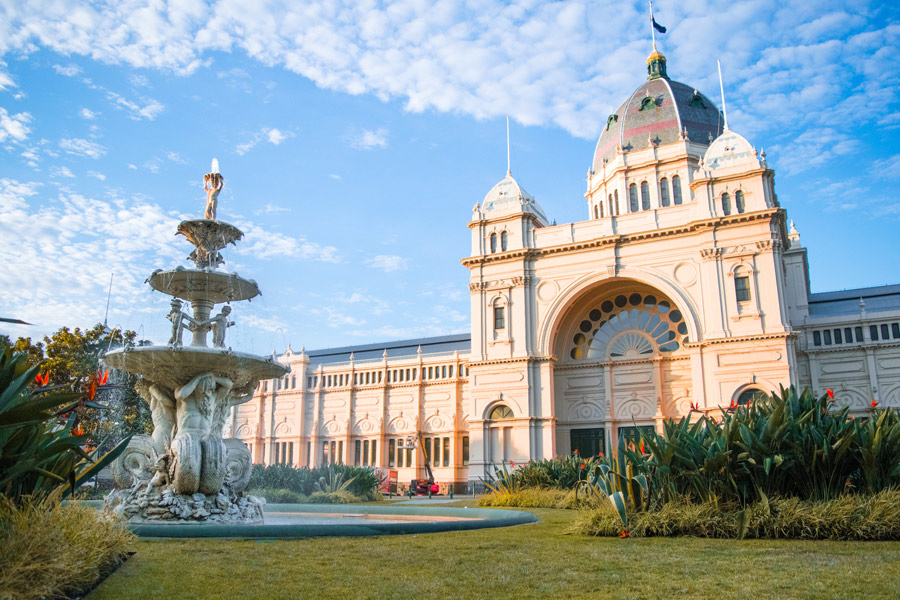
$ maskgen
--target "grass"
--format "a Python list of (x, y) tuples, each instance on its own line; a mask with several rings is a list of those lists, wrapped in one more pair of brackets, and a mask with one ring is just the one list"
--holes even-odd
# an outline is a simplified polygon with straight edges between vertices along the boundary
[[(376, 538), (333, 538), (260, 542), (237, 540), (141, 540), (133, 544), (136, 554), (89, 596), (90, 600), (182, 597), (219, 598), (487, 598), (669, 598), (682, 596), (694, 599), (750, 598), (895, 598), (900, 579), (900, 542), (744, 541), (689, 538), (616, 539), (567, 534), (580, 511), (552, 509), (531, 509), (542, 521), (536, 524), (505, 528), (411, 536), (388, 536)], [(471, 497), (444, 506), (475, 506)]]
[(75, 504), (59, 505), (50, 498), (37, 503), (26, 499), (19, 508), (8, 499), (0, 495), (0, 598), (22, 600), (60, 597), (89, 589), (104, 571), (119, 563), (135, 538), (127, 529), (117, 523), (102, 517), (96, 509)]

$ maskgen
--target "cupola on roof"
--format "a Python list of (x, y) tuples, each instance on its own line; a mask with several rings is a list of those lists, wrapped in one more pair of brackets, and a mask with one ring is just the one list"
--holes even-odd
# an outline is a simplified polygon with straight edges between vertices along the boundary
[(535, 214), (545, 226), (548, 221), (543, 211), (530, 194), (524, 190), (512, 176), (510, 171), (507, 171), (506, 176), (491, 189), (485, 197), (482, 203), (482, 211), (487, 218), (523, 212)]
[(601, 170), (604, 163), (613, 159), (620, 148), (626, 151), (634, 151), (648, 148), (655, 144), (660, 145), (678, 142), (686, 138), (692, 142), (706, 145), (723, 131), (724, 119), (716, 106), (704, 95), (691, 86), (668, 79), (665, 56), (655, 49), (647, 60), (648, 80), (636, 89), (634, 93), (610, 116), (596, 146), (592, 166), (593, 171)]
[(727, 128), (724, 133), (718, 137), (711, 143), (704, 156), (704, 167), (709, 170), (714, 170), (734, 166), (760, 168), (760, 164), (755, 150), (745, 138)]

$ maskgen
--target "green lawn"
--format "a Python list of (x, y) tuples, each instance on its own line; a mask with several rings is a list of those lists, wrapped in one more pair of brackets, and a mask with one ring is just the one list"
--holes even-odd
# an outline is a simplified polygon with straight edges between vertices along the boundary
[[(739, 541), (686, 538), (626, 539), (597, 538), (564, 533), (576, 514), (570, 510), (532, 509), (542, 522), (515, 527), (411, 536), (388, 536), (376, 538), (335, 538), (282, 541), (206, 540), (175, 541), (143, 540), (134, 543), (135, 554), (88, 597), (92, 600), (131, 598), (397, 598), (412, 600), (428, 598), (543, 598), (547, 597), (624, 598), (745, 598), (753, 600), (768, 598), (897, 598), (900, 593), (900, 542)], [(473, 499), (463, 499), (449, 506), (475, 506)]]

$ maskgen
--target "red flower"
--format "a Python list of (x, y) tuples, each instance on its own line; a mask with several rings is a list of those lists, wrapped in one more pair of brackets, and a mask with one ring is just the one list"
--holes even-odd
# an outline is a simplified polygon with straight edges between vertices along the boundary
[(834, 398), (834, 394), (832, 390), (827, 388), (826, 393), (832, 400)]
[(578, 454), (579, 452), (578, 448), (577, 450), (576, 448), (574, 451), (573, 449), (573, 454)]
[(510, 462), (510, 463), (512, 467), (515, 467), (516, 465), (517, 464), (513, 461)]
[(598, 455), (599, 457), (603, 457), (604, 456), (603, 452), (599, 452)]
[(728, 410), (733, 410), (737, 409), (738, 406), (735, 400), (732, 400), (729, 406), (728, 405)]
[(109, 374), (109, 370), (107, 369), (106, 371), (100, 372), (98, 369), (98, 375), (99, 385), (106, 385), (108, 378)]
[(699, 412), (699, 409), (698, 404), (700, 403), (690, 403), (690, 411), (688, 412)]
[(630, 537), (630, 532), (626, 529), (620, 533), (619, 539), (624, 538)]
[(581, 470), (582, 468), (582, 470), (586, 468), (584, 464), (583, 463), (580, 467)]
[(72, 434), (78, 436), (83, 435), (84, 432), (80, 425), (76, 425), (71, 429)]
[(35, 376), (35, 381), (38, 385), (45, 386), (49, 383), (49, 373), (44, 373), (43, 376), (39, 373)]
[(640, 451), (643, 455), (645, 452), (645, 448), (643, 440), (641, 440), (640, 445)]
[(871, 407), (874, 408), (878, 406), (879, 404), (880, 403), (873, 399), (871, 402)]

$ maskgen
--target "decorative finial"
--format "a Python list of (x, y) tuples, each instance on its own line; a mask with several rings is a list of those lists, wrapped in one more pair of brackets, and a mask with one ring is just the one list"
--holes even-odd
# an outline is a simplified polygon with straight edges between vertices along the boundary
[(507, 140), (507, 176), (511, 176), (510, 146), (510, 134), (509, 117), (507, 114), (506, 118)]
[(717, 63), (719, 79), (720, 83), (720, 90), (722, 101), (722, 110), (724, 122), (724, 131), (729, 131), (727, 119), (727, 113), (725, 101), (724, 90), (720, 61), (717, 58)]
[(384, 349), (383, 354), (383, 358), (386, 359), (388, 355), (386, 349)]
[(419, 345), (417, 349), (417, 354), (419, 355), (423, 354), (422, 353), (421, 345)]
[(351, 353), (349, 359), (352, 363), (355, 360), (353, 351)]

